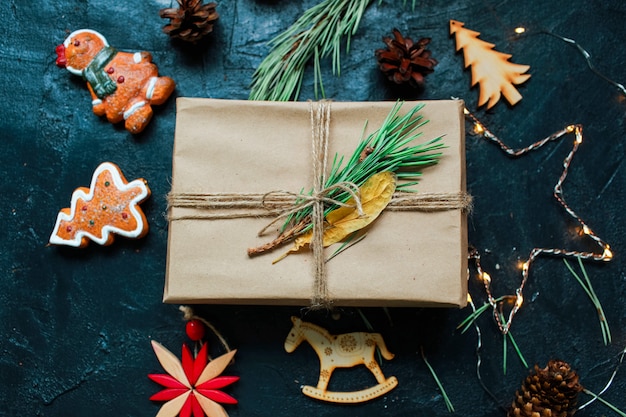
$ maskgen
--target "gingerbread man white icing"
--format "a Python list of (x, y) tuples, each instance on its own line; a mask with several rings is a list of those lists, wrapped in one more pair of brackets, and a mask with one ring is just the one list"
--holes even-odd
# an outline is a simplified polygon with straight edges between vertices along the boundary
[(145, 129), (153, 116), (152, 105), (163, 104), (175, 89), (175, 82), (169, 77), (159, 76), (157, 66), (152, 63), (152, 55), (148, 52), (120, 52), (110, 46), (105, 38), (98, 32), (88, 29), (81, 29), (70, 34), (63, 43), (56, 48), (58, 66), (65, 68), (73, 74), (82, 76), (85, 80), (92, 97), (93, 112), (99, 116), (105, 116), (110, 123), (125, 122), (125, 128), (132, 133), (138, 133)]

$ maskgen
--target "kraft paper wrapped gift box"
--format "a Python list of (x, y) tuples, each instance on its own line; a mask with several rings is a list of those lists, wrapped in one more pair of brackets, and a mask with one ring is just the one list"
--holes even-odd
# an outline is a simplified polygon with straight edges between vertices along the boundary
[[(312, 135), (311, 102), (273, 102), (178, 98), (171, 196), (190, 195), (267, 193), (274, 190), (309, 191), (312, 185)], [(275, 264), (271, 262), (291, 247), (289, 243), (272, 252), (251, 258), (246, 250), (272, 240), (276, 235), (271, 233), (261, 237), (256, 234), (273, 219), (234, 205), (217, 210), (229, 218), (206, 219), (206, 209), (170, 202), (168, 251), (164, 303), (295, 305), (309, 306), (314, 292), (313, 256), (307, 248)], [(326, 263), (328, 295), (337, 306), (465, 306), (467, 298), (467, 230), (465, 209), (451, 209), (431, 212), (411, 211), (384, 212), (370, 225), (365, 238)], [(442, 135), (446, 147), (438, 164), (424, 168), (417, 189), (420, 193), (465, 193), (465, 161), (463, 103), (457, 100), (426, 101), (421, 113), (428, 121), (416, 142), (424, 142)], [(367, 121), (366, 135), (378, 129), (395, 102), (331, 102), (328, 159), (331, 164), (335, 153), (350, 157), (362, 137), (363, 127)], [(408, 111), (419, 102), (404, 102), (400, 113)], [(327, 256), (334, 251), (332, 246), (326, 249)]]

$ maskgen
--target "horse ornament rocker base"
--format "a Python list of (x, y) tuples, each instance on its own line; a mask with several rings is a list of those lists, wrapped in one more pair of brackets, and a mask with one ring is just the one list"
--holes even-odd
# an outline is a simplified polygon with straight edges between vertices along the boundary
[[(321, 327), (301, 320), (296, 317), (292, 317), (293, 326), (285, 340), (284, 349), (291, 354), (304, 341), (309, 342), (320, 359), (320, 373), (317, 386), (303, 386), (302, 391), (305, 395), (320, 400), (338, 403), (361, 403), (378, 397), (387, 393), (397, 386), (398, 382), (394, 375), (386, 379), (374, 357), (377, 346), (383, 357), (388, 360), (393, 359), (394, 354), (388, 351), (383, 339), (379, 333), (372, 333), (356, 332), (337, 335), (333, 335)], [(347, 392), (338, 392), (326, 391), (332, 374), (335, 369), (353, 367), (362, 363), (370, 370), (377, 380), (377, 385), (359, 391)]]

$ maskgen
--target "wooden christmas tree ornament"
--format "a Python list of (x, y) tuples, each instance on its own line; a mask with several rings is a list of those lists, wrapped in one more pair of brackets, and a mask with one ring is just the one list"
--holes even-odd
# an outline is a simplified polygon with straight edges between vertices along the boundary
[[(320, 361), (320, 373), (317, 386), (304, 386), (301, 392), (310, 397), (325, 401), (339, 403), (358, 403), (370, 400), (385, 394), (397, 386), (398, 382), (394, 375), (386, 379), (374, 356), (377, 346), (383, 357), (388, 360), (393, 359), (394, 354), (388, 351), (381, 335), (377, 333), (371, 333), (357, 332), (337, 335), (333, 335), (321, 327), (301, 320), (296, 317), (292, 317), (293, 326), (285, 340), (284, 349), (291, 354), (304, 341), (309, 342), (317, 354)], [(365, 365), (372, 373), (378, 382), (375, 386), (358, 391), (350, 392), (333, 392), (326, 390), (333, 372), (337, 368), (350, 368), (361, 364)]]
[(55, 226), (49, 241), (50, 244), (83, 247), (91, 240), (101, 245), (108, 245), (114, 242), (114, 234), (130, 238), (139, 238), (148, 233), (148, 223), (139, 205), (150, 196), (150, 191), (144, 179), (138, 179), (128, 182), (117, 165), (109, 162), (105, 162), (98, 166), (93, 175), (90, 188), (80, 187), (73, 192), (70, 207), (62, 209), (58, 214)]
[(531, 67), (527, 65), (521, 65), (510, 62), (511, 55), (499, 52), (493, 49), (495, 45), (478, 39), (480, 33), (465, 28), (462, 22), (450, 20), (450, 34), (455, 35), (457, 52), (463, 48), (465, 68), (470, 67), (472, 76), (471, 85), (479, 84), (480, 93), (478, 107), (487, 104), (487, 109), (494, 106), (502, 95), (513, 106), (523, 98), (514, 85), (522, 84), (529, 79), (531, 75), (526, 73)]

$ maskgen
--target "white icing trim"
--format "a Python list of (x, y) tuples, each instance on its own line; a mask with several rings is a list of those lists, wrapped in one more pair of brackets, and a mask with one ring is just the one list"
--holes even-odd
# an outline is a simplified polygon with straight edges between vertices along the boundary
[[(80, 189), (75, 190), (72, 195), (70, 209), (70, 213), (59, 212), (53, 232), (49, 240), (50, 244), (65, 245), (75, 247), (79, 247), (84, 236), (103, 246), (109, 239), (110, 233), (114, 233), (124, 237), (133, 238), (139, 237), (144, 231), (145, 225), (141, 216), (137, 208), (138, 204), (149, 196), (149, 190), (144, 181), (139, 179), (125, 184), (122, 178), (121, 170), (114, 163), (106, 162), (98, 166), (92, 177), (89, 193), (86, 193)], [(139, 187), (142, 191), (128, 203), (129, 210), (137, 223), (136, 229), (131, 231), (124, 230), (108, 225), (103, 226), (101, 230), (101, 237), (99, 238), (88, 232), (82, 230), (78, 231), (72, 240), (61, 239), (57, 234), (62, 221), (70, 221), (74, 218), (77, 207), (78, 198), (88, 203), (93, 199), (97, 178), (105, 171), (109, 171), (112, 177), (113, 183), (121, 191), (128, 191), (129, 189)]]
[(145, 105), (147, 103), (144, 101), (141, 101), (134, 103), (129, 109), (124, 112), (123, 116), (124, 120), (128, 119), (129, 117), (139, 109)]
[(82, 70), (79, 70), (68, 65), (65, 68), (71, 73), (75, 75), (82, 76), (83, 72)]
[(102, 100), (100, 99), (96, 99), (92, 100), (92, 106), (96, 106), (97, 105), (102, 104)]
[(133, 59), (134, 63), (140, 63), (142, 59), (141, 53), (139, 52), (135, 52), (133, 55)]
[(63, 43), (63, 44), (66, 48), (68, 47), (72, 37), (82, 33), (90, 33), (95, 35), (100, 38), (103, 42), (105, 47), (110, 45), (104, 36), (98, 32), (90, 29), (80, 29), (71, 33), (68, 36)]
[[(65, 48), (68, 48), (72, 37), (73, 37), (82, 33), (89, 33), (93, 34), (98, 37), (102, 40), (105, 46), (109, 46), (108, 42), (104, 36), (98, 32), (90, 29), (80, 29), (73, 32), (64, 40), (63, 44)], [(69, 72), (75, 75), (82, 75), (83, 71), (72, 67), (68, 65), (66, 68)]]
[(158, 77), (151, 77), (149, 81), (148, 86), (146, 90), (146, 98), (149, 100), (151, 100), (153, 96), (155, 86), (158, 80)]

